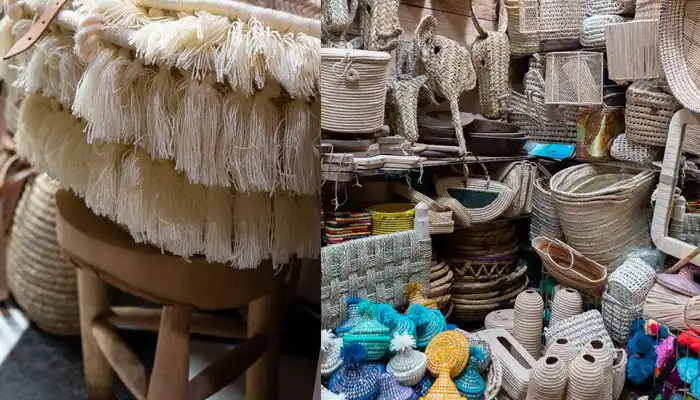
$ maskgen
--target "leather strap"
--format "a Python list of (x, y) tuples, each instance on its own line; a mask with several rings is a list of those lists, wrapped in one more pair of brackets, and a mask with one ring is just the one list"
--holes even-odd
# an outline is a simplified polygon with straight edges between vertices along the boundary
[(34, 24), (25, 35), (16, 42), (4, 57), (4, 61), (19, 54), (27, 50), (34, 45), (43, 34), (63, 6), (68, 0), (56, 0), (51, 6), (44, 10), (44, 11), (36, 20)]

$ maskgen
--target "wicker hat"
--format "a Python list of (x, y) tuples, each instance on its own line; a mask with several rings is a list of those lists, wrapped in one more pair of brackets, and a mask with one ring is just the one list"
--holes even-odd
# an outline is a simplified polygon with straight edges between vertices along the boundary
[(367, 350), (359, 344), (349, 344), (342, 347), (341, 354), (344, 364), (334, 373), (329, 382), (329, 388), (332, 392), (344, 394), (348, 400), (369, 400), (375, 398), (379, 389), (377, 378), (385, 372), (384, 365), (377, 363), (362, 363), (366, 360)]
[(415, 394), (411, 388), (400, 385), (392, 374), (388, 373), (384, 373), (378, 377), (379, 389), (379, 394), (376, 400), (412, 400), (415, 398)]
[(454, 382), (460, 393), (469, 399), (482, 397), (485, 391), (486, 387), (486, 382), (480, 374), (480, 372), (485, 366), (487, 358), (485, 354), (481, 348), (474, 346), (470, 346), (469, 361), (467, 368), (454, 380)]
[(692, 265), (687, 265), (680, 270), (677, 274), (665, 273), (657, 274), (656, 279), (658, 283), (672, 290), (690, 297), (700, 295), (700, 285), (695, 282), (695, 276), (700, 274), (700, 268)]
[(346, 300), (347, 308), (347, 312), (348, 318), (344, 322), (340, 324), (336, 330), (337, 334), (342, 337), (345, 333), (350, 331), (361, 319), (357, 311), (359, 304), (364, 300), (358, 297), (347, 297)]
[(439, 310), (430, 310), (421, 305), (414, 304), (410, 306), (407, 312), (407, 316), (416, 324), (417, 332), (417, 345), (419, 349), (424, 349), (432, 339), (436, 335), (445, 330), (447, 324), (444, 317)]
[(385, 355), (388, 350), (390, 341), (389, 333), (390, 329), (378, 321), (375, 317), (375, 305), (368, 301), (364, 301), (358, 305), (357, 311), (361, 319), (350, 331), (343, 336), (344, 345), (356, 343), (362, 345), (367, 351), (366, 360), (371, 361), (375, 361), (380, 359)]
[(321, 341), (320, 368), (322, 376), (329, 376), (339, 368), (342, 364), (342, 360), (340, 357), (340, 353), (342, 346), (342, 339), (338, 338), (329, 330), (321, 330)]
[(419, 384), (425, 373), (427, 366), (427, 358), (425, 354), (414, 349), (416, 344), (415, 338), (408, 334), (395, 334), (391, 342), (391, 350), (398, 352), (387, 364), (387, 371), (393, 374), (399, 383), (406, 386), (413, 386)]
[(412, 320), (398, 312), (390, 304), (379, 304), (375, 306), (376, 316), (380, 323), (390, 328), (390, 336), (392, 337), (396, 334), (400, 334), (407, 333), (415, 338), (416, 336), (416, 325)]
[(454, 382), (451, 380), (449, 367), (445, 366), (440, 372), (438, 377), (429, 390), (426, 396), (420, 398), (423, 400), (465, 400), (467, 399), (461, 396)]
[(422, 397), (426, 395), (434, 382), (434, 378), (430, 374), (426, 374), (423, 378), (417, 385), (413, 386), (413, 389), (417, 396)]

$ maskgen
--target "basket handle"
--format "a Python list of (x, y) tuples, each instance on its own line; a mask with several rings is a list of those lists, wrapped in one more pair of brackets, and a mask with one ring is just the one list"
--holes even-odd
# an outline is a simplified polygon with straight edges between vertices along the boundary
[[(559, 239), (551, 239), (546, 249), (547, 256), (552, 263), (555, 264), (561, 268), (570, 271), (585, 280), (590, 283), (596, 283), (596, 281), (592, 280), (574, 269), (573, 268), (575, 261), (575, 255), (571, 247), (567, 245)], [(556, 243), (561, 245), (567, 248), (571, 257), (571, 261), (569, 267), (564, 267), (553, 259), (550, 253), (550, 247), (552, 243)]]

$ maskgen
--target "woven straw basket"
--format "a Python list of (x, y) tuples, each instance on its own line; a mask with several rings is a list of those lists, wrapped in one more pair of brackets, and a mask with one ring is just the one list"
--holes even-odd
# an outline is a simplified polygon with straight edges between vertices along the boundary
[(415, 216), (415, 210), (413, 205), (408, 203), (387, 203), (374, 206), (368, 208), (372, 218), (372, 235), (378, 235), (404, 231), (412, 230)]
[(590, 105), (598, 105), (603, 103), (603, 53), (578, 51), (558, 52), (548, 53), (546, 57), (545, 90), (545, 104)]
[(626, 92), (625, 123), (628, 139), (633, 143), (657, 146), (665, 146), (671, 120), (676, 111), (682, 107), (671, 94), (664, 92), (657, 81), (648, 81), (638, 80), (631, 84)]
[(56, 211), (55, 194), (60, 184), (44, 174), (37, 177), (33, 184), (26, 189), (17, 207), (7, 251), (7, 267), (9, 287), (18, 303), (26, 313), (29, 319), (33, 321), (42, 329), (53, 334), (66, 335), (78, 335), (80, 330), (77, 295), (77, 287), (75, 267), (62, 256), (57, 238), (55, 216)]
[(662, 67), (672, 91), (681, 104), (694, 113), (700, 113), (700, 71), (697, 67), (700, 62), (700, 44), (697, 39), (697, 26), (700, 22), (700, 9), (698, 0), (663, 0), (661, 8), (661, 14), (658, 27), (659, 37), (659, 50)]
[(639, 79), (654, 79), (663, 77), (659, 55), (657, 40), (657, 20), (636, 20), (619, 23), (612, 23), (605, 26), (608, 73), (611, 80), (618, 81), (631, 81)]
[(581, 24), (581, 31), (580, 42), (583, 47), (592, 48), (605, 48), (606, 44), (605, 26), (609, 24), (625, 22), (626, 18), (618, 15), (593, 15), (583, 20)]
[(359, 50), (325, 48), (321, 50), (321, 125), (323, 130), (334, 132), (351, 133), (370, 133), (379, 131), (382, 127), (384, 119), (386, 92), (387, 73), (390, 57), (389, 53)]

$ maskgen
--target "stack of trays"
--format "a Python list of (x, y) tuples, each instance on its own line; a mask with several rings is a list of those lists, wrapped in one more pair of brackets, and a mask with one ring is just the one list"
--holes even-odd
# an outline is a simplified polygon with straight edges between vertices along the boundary
[[(452, 122), (451, 112), (446, 111), (431, 111), (418, 117), (419, 133), (419, 142), (428, 145), (426, 151), (423, 155), (430, 158), (437, 158), (454, 157), (459, 151), (458, 142)], [(467, 113), (460, 113), (463, 130), (474, 121), (474, 115)]]
[(324, 219), (323, 240), (325, 244), (334, 244), (341, 243), (355, 239), (367, 237), (371, 235), (372, 223), (370, 212), (327, 212)]
[(429, 298), (435, 300), (443, 314), (447, 317), (451, 310), (452, 306), (450, 290), (452, 285), (454, 273), (450, 269), (448, 264), (442, 261), (436, 260), (432, 260), (429, 275), (429, 283), (430, 291)]

